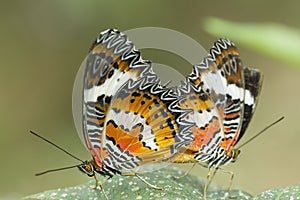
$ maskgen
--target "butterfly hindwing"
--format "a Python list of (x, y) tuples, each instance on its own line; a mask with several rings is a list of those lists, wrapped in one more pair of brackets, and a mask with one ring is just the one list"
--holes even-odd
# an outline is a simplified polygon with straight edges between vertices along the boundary
[(181, 155), (179, 154), (175, 155), (177, 158), (175, 162), (191, 162), (194, 158), (196, 152), (201, 152), (206, 154), (210, 154), (215, 149), (210, 146), (211, 142), (215, 143), (215, 140), (220, 140), (221, 135), (220, 126), (220, 120), (218, 116), (218, 111), (210, 98), (207, 93), (200, 88), (193, 87), (195, 86), (189, 82), (182, 82), (180, 86), (177, 87), (178, 91), (177, 92), (181, 98), (178, 104), (181, 109), (185, 111), (185, 120), (191, 124), (189, 131), (193, 138), (193, 139), (185, 148), (180, 149), (185, 153)]
[(211, 49), (209, 55), (198, 65), (194, 66), (193, 72), (187, 79), (197, 86), (203, 88), (209, 95), (211, 99), (215, 104), (218, 109), (222, 124), (222, 131), (225, 138), (220, 145), (225, 149), (230, 151), (230, 150), (235, 143), (233, 140), (240, 132), (243, 117), (245, 92), (243, 66), (237, 49), (233, 43), (226, 39), (219, 39)]
[(103, 135), (101, 156), (105, 165), (121, 171), (127, 170), (136, 171), (140, 170), (145, 171), (147, 165), (158, 164), (162, 167), (169, 164), (169, 160), (176, 151), (176, 145), (186, 142), (184, 130), (185, 124), (180, 121), (181, 111), (176, 109), (178, 98), (172, 89), (165, 88), (156, 83), (148, 83), (145, 78), (138, 81), (129, 80), (116, 94), (111, 103), (110, 109), (107, 115), (104, 130), (106, 134)]
[(181, 108), (190, 108), (193, 110), (187, 115), (191, 123), (194, 122), (194, 126), (190, 129), (194, 137), (194, 141), (187, 145), (185, 153), (177, 158), (177, 162), (184, 162), (195, 159), (202, 162), (206, 163), (210, 166), (218, 166), (227, 163), (232, 157), (231, 153), (234, 146), (243, 135), (252, 117), (261, 85), (261, 75), (259, 71), (243, 67), (238, 50), (232, 42), (226, 39), (219, 39), (210, 50), (210, 54), (198, 65), (194, 66), (193, 70), (186, 82), (183, 83), (178, 87), (185, 88), (185, 92), (181, 93), (187, 97), (188, 102), (181, 104)]

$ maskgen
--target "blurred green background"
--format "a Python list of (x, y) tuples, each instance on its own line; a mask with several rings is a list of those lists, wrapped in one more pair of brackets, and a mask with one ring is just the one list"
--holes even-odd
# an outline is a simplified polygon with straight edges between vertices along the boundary
[[(151, 1), (90, 1), (62, 0), (40, 1), (36, 0), (18, 1), (14, 0), (0, 3), (0, 20), (1, 24), (0, 39), (0, 55), (1, 59), (0, 74), (1, 108), (0, 123), (1, 130), (0, 149), (1, 162), (0, 179), (0, 197), (6, 198), (40, 192), (45, 190), (74, 185), (88, 181), (88, 177), (73, 169), (36, 177), (34, 173), (53, 168), (77, 164), (74, 160), (29, 134), (29, 130), (36, 131), (83, 159), (91, 159), (89, 154), (80, 140), (75, 129), (72, 116), (71, 100), (73, 83), (78, 67), (86, 55), (91, 43), (100, 32), (108, 28), (116, 28), (121, 30), (149, 26), (161, 27), (173, 29), (188, 35), (200, 43), (208, 50), (217, 38), (205, 32), (203, 26), (206, 19), (212, 16), (241, 23), (256, 22), (273, 22), (300, 29), (299, 1), (245, 1), (208, 2), (192, 1), (155, 0)], [(255, 115), (243, 141), (250, 137), (273, 121), (281, 116), (286, 116), (285, 120), (248, 145), (243, 148), (243, 154), (237, 162), (225, 167), (235, 173), (235, 177), (233, 186), (255, 194), (270, 188), (281, 187), (299, 182), (300, 178), (299, 142), (300, 136), (299, 116), (300, 110), (300, 70), (295, 65), (285, 63), (261, 54), (235, 42), (239, 48), (245, 65), (259, 68), (264, 73), (264, 83)], [(192, 67), (179, 57), (163, 51), (143, 50), (143, 57), (158, 63), (163, 63), (176, 68), (187, 75)], [(214, 181), (226, 187), (230, 178), (227, 174), (218, 173)], [(208, 170), (198, 166), (191, 172), (198, 175), (205, 176)], [(178, 165), (182, 168), (188, 168), (190, 165)]]

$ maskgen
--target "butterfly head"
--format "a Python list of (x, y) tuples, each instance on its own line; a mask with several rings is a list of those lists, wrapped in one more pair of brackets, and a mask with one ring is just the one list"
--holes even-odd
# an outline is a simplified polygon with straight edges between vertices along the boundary
[(240, 156), (241, 150), (239, 149), (232, 149), (231, 151), (227, 152), (227, 153), (223, 160), (222, 159), (222, 163), (219, 165), (225, 165), (230, 163), (234, 163)]
[(82, 163), (83, 164), (77, 166), (79, 170), (85, 174), (86, 174), (90, 177), (94, 176), (95, 175), (95, 171), (94, 164), (93, 160), (91, 161), (86, 161)]
[(230, 162), (234, 163), (240, 156), (241, 151), (238, 149), (233, 149), (231, 155)]

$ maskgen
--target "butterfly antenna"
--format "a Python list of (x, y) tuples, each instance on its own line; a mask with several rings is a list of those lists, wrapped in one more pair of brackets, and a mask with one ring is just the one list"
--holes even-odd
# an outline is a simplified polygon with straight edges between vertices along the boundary
[(77, 165), (75, 165), (66, 167), (58, 168), (45, 171), (38, 173), (35, 174), (35, 176), (38, 176), (43, 175), (47, 173), (54, 172), (62, 170), (71, 169), (72, 168), (79, 167), (81, 164)]
[[(36, 133), (32, 131), (30, 131), (30, 133), (38, 137), (48, 143), (60, 150), (72, 157), (77, 160), (83, 163), (84, 161), (70, 153), (61, 147), (55, 144), (47, 139)], [(68, 167), (71, 168), (72, 168), (72, 167)], [(60, 169), (56, 170), (57, 171)], [(74, 167), (76, 166), (72, 166)], [(50, 169), (49, 171), (51, 171)]]
[(245, 142), (239, 146), (238, 147), (237, 149), (239, 149), (247, 144), (256, 138), (264, 132), (276, 124), (284, 119), (284, 117), (282, 117), (280, 118), (266, 127), (251, 138), (249, 139)]

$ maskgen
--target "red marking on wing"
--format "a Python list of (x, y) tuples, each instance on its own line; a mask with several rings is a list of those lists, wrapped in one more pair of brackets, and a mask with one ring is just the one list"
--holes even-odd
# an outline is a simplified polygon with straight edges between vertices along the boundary
[(87, 145), (93, 158), (94, 158), (96, 166), (100, 169), (102, 169), (102, 161), (100, 155), (100, 149), (98, 148), (93, 148), (91, 143), (89, 139), (87, 139)]
[(203, 145), (207, 145), (211, 140), (212, 138), (216, 137), (215, 133), (219, 131), (220, 131), (220, 124), (217, 118), (213, 118), (211, 121), (204, 129), (194, 126), (191, 130), (194, 135), (195, 139), (194, 140), (191, 144), (189, 149), (191, 149), (195, 151), (200, 151)]

